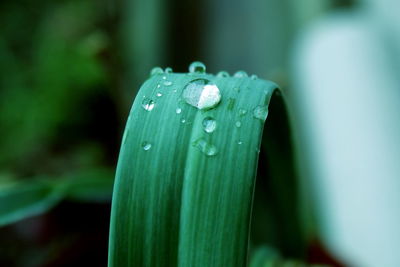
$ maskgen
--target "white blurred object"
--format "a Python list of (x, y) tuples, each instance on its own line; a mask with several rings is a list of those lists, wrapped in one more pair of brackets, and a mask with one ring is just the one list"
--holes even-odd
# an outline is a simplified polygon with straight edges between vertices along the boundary
[(379, 1), (365, 0), (363, 12), (357, 13), (338, 14), (323, 19), (302, 35), (295, 49), (293, 64), (294, 78), (292, 100), (297, 107), (295, 120), (301, 125), (300, 156), (309, 156), (306, 160), (316, 195), (317, 211), (324, 242), (335, 255), (351, 266), (380, 267), (400, 267), (400, 78), (398, 56), (400, 52), (400, 20), (398, 14), (400, 2), (396, 0), (387, 0)]

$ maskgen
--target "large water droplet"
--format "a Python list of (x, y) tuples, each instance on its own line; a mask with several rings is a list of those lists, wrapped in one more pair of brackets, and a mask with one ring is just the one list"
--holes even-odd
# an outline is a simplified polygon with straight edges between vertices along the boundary
[(165, 70), (165, 73), (169, 73), (168, 74), (173, 72), (172, 68), (171, 67), (167, 67)]
[(145, 97), (142, 102), (142, 106), (145, 110), (149, 111), (153, 110), (154, 106), (155, 106), (155, 102), (154, 101), (150, 99)]
[(237, 71), (234, 75), (234, 77), (239, 78), (249, 77), (248, 76), (248, 74), (244, 71)]
[(194, 62), (189, 65), (189, 72), (191, 73), (195, 73), (202, 74), (206, 72), (206, 67), (202, 62), (196, 61)]
[(209, 109), (214, 107), (218, 105), (221, 100), (221, 96), (219, 88), (215, 84), (210, 81), (206, 79), (197, 79), (188, 83), (185, 87), (183, 91), (183, 97), (186, 102), (191, 105), (201, 110), (205, 109)]
[(143, 149), (143, 150), (147, 151), (151, 149), (152, 145), (152, 144), (146, 141), (144, 141), (144, 143), (143, 141), (141, 145)]
[(217, 126), (217, 122), (211, 117), (206, 117), (203, 121), (202, 123), (204, 131), (208, 133), (210, 133), (214, 132)]
[(229, 77), (229, 73), (225, 71), (219, 71), (221, 72), (217, 73), (217, 77)]
[(268, 115), (268, 107), (266, 106), (258, 106), (254, 109), (253, 114), (253, 116), (258, 119), (265, 121)]
[(160, 74), (162, 74), (165, 72), (161, 69), (163, 68), (157, 67), (155, 67), (151, 70), (150, 75), (152, 76)]
[(197, 147), (201, 152), (208, 156), (215, 156), (218, 152), (218, 151), (217, 147), (207, 142), (205, 139), (201, 138), (193, 142), (193, 146)]

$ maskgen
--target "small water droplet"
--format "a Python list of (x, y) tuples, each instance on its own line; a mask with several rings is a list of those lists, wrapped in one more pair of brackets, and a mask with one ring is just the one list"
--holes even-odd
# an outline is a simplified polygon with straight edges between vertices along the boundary
[(258, 78), (258, 76), (254, 74), (253, 75), (252, 74), (250, 78), (253, 80), (257, 80)]
[(242, 122), (238, 121), (235, 123), (236, 127), (240, 128), (241, 127), (241, 123)]
[(253, 114), (253, 116), (257, 119), (259, 119), (265, 121), (268, 115), (268, 107), (266, 106), (258, 106), (254, 109)]
[(168, 78), (165, 76), (163, 76), (162, 79), (165, 80)]
[(147, 151), (151, 149), (152, 145), (152, 144), (146, 141), (144, 141), (144, 143), (143, 141), (141, 145), (143, 149), (143, 150)]
[(155, 67), (151, 70), (150, 75), (150, 76), (159, 75), (157, 74), (162, 74), (165, 72), (161, 69), (163, 68), (157, 67)]
[(185, 124), (186, 122), (185, 118), (184, 120), (183, 118), (181, 121), (182, 124)]
[(203, 127), (203, 128), (205, 132), (210, 133), (214, 132), (217, 126), (217, 122), (211, 117), (207, 117), (205, 118), (204, 119), (202, 123)]
[(202, 74), (206, 72), (206, 67), (202, 62), (196, 61), (194, 62), (189, 65), (189, 72), (191, 73), (195, 73)]
[(176, 93), (178, 91), (175, 89), (174, 88), (173, 93)]
[(221, 100), (221, 96), (219, 88), (215, 84), (210, 81), (206, 79), (197, 79), (188, 83), (184, 88), (183, 93), (183, 97), (186, 102), (191, 105), (201, 110), (208, 109), (212, 108), (218, 105)]
[(173, 69), (170, 67), (168, 67), (164, 70), (166, 71), (164, 72), (169, 74), (173, 72)]
[(155, 106), (155, 102), (154, 101), (150, 99), (145, 97), (142, 102), (142, 106), (145, 110), (149, 111), (153, 110), (154, 106)]
[(221, 71), (217, 73), (217, 77), (229, 77), (229, 73), (225, 71)]
[(176, 114), (180, 114), (182, 111), (182, 109), (178, 107), (177, 109), (176, 107)]
[(249, 77), (248, 76), (248, 74), (244, 71), (237, 71), (234, 75), (234, 77), (239, 78)]
[(159, 92), (155, 95), (158, 97), (161, 97), (162, 95), (163, 94)]
[(157, 88), (160, 88), (162, 86), (159, 84), (157, 84)]
[(165, 81), (163, 84), (166, 86), (171, 86), (173, 84), (172, 81)]
[(237, 143), (238, 145), (242, 145), (244, 143), (242, 141), (238, 141)]
[(201, 138), (193, 142), (193, 146), (197, 147), (201, 152), (208, 156), (213, 156), (217, 155), (218, 151), (217, 147), (207, 142), (205, 139)]
[(243, 109), (239, 109), (239, 114), (241, 117), (247, 114), (247, 110)]

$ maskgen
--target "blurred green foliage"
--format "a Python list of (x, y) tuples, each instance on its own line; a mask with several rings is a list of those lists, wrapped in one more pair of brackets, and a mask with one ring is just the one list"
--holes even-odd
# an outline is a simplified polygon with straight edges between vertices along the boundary
[[(122, 117), (118, 117), (116, 109), (116, 93), (112, 89), (110, 45), (112, 41), (109, 27), (113, 16), (105, 2), (86, 0), (47, 1), (9, 0), (0, 2), (0, 227), (36, 215), (35, 219), (29, 219), (0, 229), (0, 266), (60, 266), (74, 261), (83, 262), (89, 248), (84, 249), (68, 260), (60, 260), (65, 251), (71, 250), (74, 242), (84, 242), (89, 236), (81, 233), (85, 228), (72, 230), (77, 219), (82, 220), (103, 216), (106, 223), (101, 223), (101, 228), (90, 226), (102, 232), (90, 237), (102, 236), (101, 244), (105, 255), (106, 251), (109, 205), (111, 197), (115, 161), (117, 156)], [(93, 207), (84, 211), (77, 209), (73, 217), (67, 211), (73, 202)], [(62, 228), (53, 222), (54, 215), (69, 224)], [(75, 235), (73, 240), (65, 241), (66, 235)], [(44, 238), (49, 230), (54, 239)], [(32, 221), (36, 223), (41, 231), (36, 228), (31, 229)], [(56, 207), (54, 212), (43, 214)], [(101, 262), (107, 262), (104, 255)], [(31, 230), (42, 234), (35, 235)], [(21, 227), (28, 230), (21, 231)]]
[[(9, 1), (9, 4), (1, 8), (0, 23), (3, 27), (0, 39), (0, 71), (2, 75), (0, 97), (0, 127), (1, 131), (0, 148), (0, 170), (16, 171), (22, 175), (31, 175), (40, 172), (54, 164), (56, 155), (50, 155), (57, 146), (71, 153), (72, 160), (78, 165), (84, 152), (99, 158), (101, 152), (91, 145), (91, 141), (87, 137), (83, 149), (71, 143), (72, 139), (83, 142), (77, 135), (86, 133), (76, 131), (78, 127), (89, 120), (92, 112), (87, 102), (95, 95), (106, 89), (108, 77), (98, 56), (107, 46), (107, 35), (95, 27), (100, 18), (92, 1), (65, 1), (60, 4), (53, 4), (49, 1), (18, 3)], [(77, 150), (75, 156), (73, 150)]]

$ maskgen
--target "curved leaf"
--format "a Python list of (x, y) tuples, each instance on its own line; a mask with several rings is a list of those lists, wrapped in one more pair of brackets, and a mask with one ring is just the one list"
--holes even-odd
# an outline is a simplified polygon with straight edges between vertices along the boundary
[[(109, 266), (245, 266), (247, 262), (248, 243), (252, 202), (264, 121), (268, 113), (268, 104), (277, 86), (271, 82), (248, 77), (243, 73), (230, 77), (221, 74), (217, 76), (192, 72), (188, 74), (162, 73), (154, 75), (144, 83), (134, 101), (125, 130), (119, 158), (113, 196), (109, 248)], [(183, 92), (188, 84), (198, 79), (205, 79), (219, 87), (222, 98), (220, 103), (213, 108), (201, 110), (186, 102)]]

